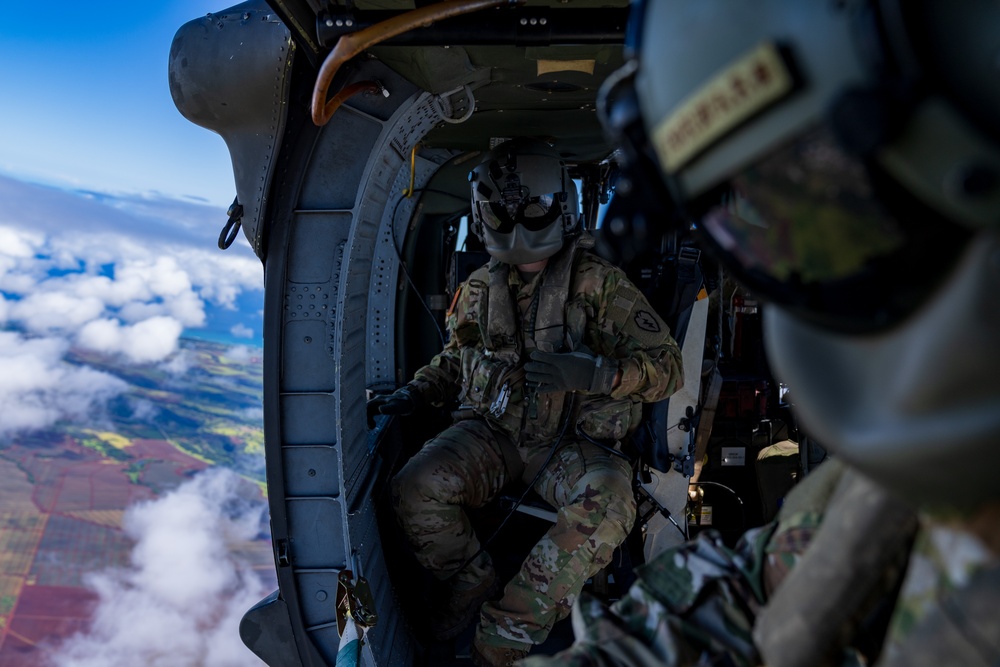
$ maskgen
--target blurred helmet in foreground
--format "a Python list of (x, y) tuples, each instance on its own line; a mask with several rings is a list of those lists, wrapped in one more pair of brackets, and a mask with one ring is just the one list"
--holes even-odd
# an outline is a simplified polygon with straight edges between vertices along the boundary
[(604, 85), (603, 121), (639, 169), (744, 285), (771, 302), (764, 321), (769, 357), (777, 375), (792, 387), (801, 419), (812, 435), (864, 472), (910, 499), (936, 504), (972, 504), (1000, 496), (1000, 319), (1000, 29), (1000, 4), (992, 0), (805, 1), (657, 0), (635, 5), (630, 34), (631, 62)]
[(577, 189), (557, 151), (546, 142), (526, 139), (513, 139), (496, 146), (470, 174), (472, 197), (472, 229), (492, 257), (513, 265), (528, 264), (550, 257), (562, 248), (564, 235), (576, 227), (579, 221), (579, 205)]

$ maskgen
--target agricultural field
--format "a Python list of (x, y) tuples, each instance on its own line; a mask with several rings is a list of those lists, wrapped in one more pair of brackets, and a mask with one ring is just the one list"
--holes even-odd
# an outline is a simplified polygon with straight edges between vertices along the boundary
[[(66, 361), (89, 366), (123, 379), (129, 387), (90, 423), (60, 423), (48, 431), (15, 436), (0, 442), (0, 666), (43, 665), (38, 652), (87, 627), (98, 596), (87, 584), (88, 574), (127, 565), (134, 543), (122, 526), (127, 507), (155, 500), (206, 469), (222, 466), (236, 471), (259, 500), (265, 491), (261, 399), (261, 349), (184, 339), (178, 356), (169, 364), (136, 365), (92, 353), (71, 352)], [(254, 538), (229, 546), (265, 578), (272, 567), (271, 550), (266, 527)]]

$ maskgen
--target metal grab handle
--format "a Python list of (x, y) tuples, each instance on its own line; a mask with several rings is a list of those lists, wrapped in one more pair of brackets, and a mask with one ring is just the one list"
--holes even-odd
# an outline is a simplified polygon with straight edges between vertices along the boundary
[(384, 41), (416, 28), (428, 26), (436, 21), (488, 8), (520, 4), (525, 0), (448, 0), (404, 13), (354, 33), (341, 36), (332, 51), (328, 54), (321, 67), (314, 87), (311, 105), (311, 116), (315, 125), (322, 126), (328, 122), (343, 100), (336, 97), (327, 102), (327, 97), (332, 80), (342, 65), (363, 51)]
[(325, 107), (324, 112), (328, 121), (340, 106), (349, 98), (359, 93), (372, 94), (381, 94), (388, 96), (386, 89), (379, 83), (373, 80), (367, 80), (347, 85), (337, 93), (327, 103)]

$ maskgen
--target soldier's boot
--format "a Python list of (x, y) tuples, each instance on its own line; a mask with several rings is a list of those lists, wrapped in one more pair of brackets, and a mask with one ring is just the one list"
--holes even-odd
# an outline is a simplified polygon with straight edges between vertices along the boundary
[(431, 619), (431, 632), (435, 639), (440, 640), (452, 639), (462, 633), (479, 614), (482, 604), (496, 594), (499, 588), (496, 572), (488, 555), (484, 552), (460, 572), (453, 576), (449, 583), (450, 589), (446, 600), (442, 606), (434, 610)]
[(529, 645), (523, 649), (493, 646), (483, 643), (480, 639), (478, 631), (473, 641), (470, 658), (476, 667), (512, 667), (521, 659), (526, 657), (531, 649)]

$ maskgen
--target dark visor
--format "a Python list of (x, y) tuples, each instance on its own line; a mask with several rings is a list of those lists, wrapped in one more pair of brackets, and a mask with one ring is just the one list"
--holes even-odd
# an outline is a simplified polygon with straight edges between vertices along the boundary
[(507, 205), (497, 202), (479, 201), (480, 214), (484, 224), (497, 233), (510, 233), (516, 224), (520, 224), (530, 231), (538, 231), (547, 227), (562, 214), (562, 197), (558, 194), (548, 194), (534, 197), (529, 197), (513, 205)]

